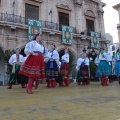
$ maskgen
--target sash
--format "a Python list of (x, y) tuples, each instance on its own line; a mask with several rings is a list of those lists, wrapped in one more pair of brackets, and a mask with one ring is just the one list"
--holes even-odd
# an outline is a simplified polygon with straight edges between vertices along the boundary
[(43, 54), (41, 52), (37, 51), (33, 51), (33, 52), (39, 54)]
[(82, 68), (84, 67), (85, 63), (86, 62), (82, 62), (81, 64)]

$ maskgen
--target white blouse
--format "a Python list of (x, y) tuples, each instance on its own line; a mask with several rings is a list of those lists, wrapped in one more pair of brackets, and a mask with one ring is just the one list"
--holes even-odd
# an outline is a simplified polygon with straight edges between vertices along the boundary
[(35, 41), (30, 41), (32, 42), (27, 43), (25, 47), (25, 51), (24, 49), (25, 54), (35, 53), (34, 52), (34, 51), (41, 52), (43, 55), (44, 49), (43, 45), (40, 44)]
[(96, 66), (97, 65), (99, 64), (101, 60), (106, 60), (108, 62), (112, 61), (112, 56), (110, 54), (106, 53), (104, 53), (102, 58), (101, 56), (100, 58), (100, 55), (96, 57), (95, 62)]
[(82, 59), (84, 58), (79, 58), (77, 61), (76, 70), (78, 71), (82, 63), (83, 61), (85, 65), (89, 66), (89, 59), (88, 58)]
[[(14, 65), (15, 62), (17, 62), (17, 58), (16, 54), (14, 54), (10, 57), (9, 62), (9, 64)], [(20, 53), (19, 56), (19, 62), (21, 62), (22, 64), (23, 58), (23, 57)]]
[(69, 54), (67, 53), (63, 55), (61, 59), (63, 61), (66, 63), (69, 63)]
[(53, 52), (49, 52), (47, 56), (48, 56), (48, 60), (49, 59), (55, 60), (58, 65), (59, 63), (59, 55), (57, 51), (55, 50), (51, 51)]
[(83, 61), (85, 64), (85, 65), (89, 66), (89, 60), (90, 59), (87, 58), (83, 59)]

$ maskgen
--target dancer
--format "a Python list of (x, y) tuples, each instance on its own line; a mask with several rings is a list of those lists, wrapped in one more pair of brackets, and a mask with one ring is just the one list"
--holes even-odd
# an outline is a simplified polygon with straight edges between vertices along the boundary
[(112, 76), (112, 69), (110, 65), (109, 64), (109, 59), (110, 61), (108, 53), (104, 52), (104, 49), (100, 48), (99, 54), (98, 55), (95, 60), (96, 65), (98, 65), (98, 67), (96, 73), (96, 77), (101, 78), (101, 84), (104, 86), (108, 86), (108, 78), (111, 74)]
[(48, 55), (49, 60), (48, 61), (46, 65), (46, 74), (47, 84), (49, 85), (46, 85), (50, 88), (52, 88), (56, 87), (57, 83), (56, 85), (56, 80), (58, 76), (58, 69), (59, 59), (59, 55), (57, 51), (55, 49), (55, 44), (53, 43), (51, 43), (51, 49)]
[(83, 53), (82, 58), (83, 60), (80, 67), (80, 74), (82, 82), (82, 85), (89, 85), (90, 84), (89, 75), (89, 60), (86, 53)]
[(61, 62), (60, 73), (64, 81), (64, 85), (63, 84), (62, 80), (60, 83), (59, 81), (59, 86), (66, 86), (66, 87), (69, 86), (70, 83), (69, 78), (69, 50), (70, 49), (66, 48), (65, 47), (64, 54), (61, 59)]
[(44, 58), (43, 56), (44, 48), (42, 44), (42, 38), (40, 34), (37, 34), (35, 38), (30, 42), (26, 45), (25, 49), (25, 53), (26, 52), (30, 54), (23, 65), (22, 66), (20, 70), (19, 74), (23, 75), (29, 78), (28, 80), (27, 89), (26, 89), (29, 94), (33, 94), (32, 89), (33, 82), (37, 79), (43, 79), (45, 77), (44, 70)]
[(78, 85), (80, 85), (82, 81), (81, 82), (80, 73), (80, 67), (82, 62), (83, 62), (82, 56), (83, 52), (82, 54), (81, 52), (80, 57), (77, 61), (76, 69), (77, 71), (76, 81)]
[(20, 48), (16, 48), (15, 50), (16, 54), (14, 54), (10, 57), (9, 62), (9, 64), (13, 66), (12, 71), (12, 73), (9, 80), (9, 84), (8, 82), (9, 86), (8, 89), (12, 89), (12, 85), (18, 83), (16, 84), (21, 84), (22, 88), (26, 87), (25, 86), (24, 81), (20, 81), (20, 76), (18, 74), (19, 71), (22, 63), (23, 57), (20, 53)]
[(120, 84), (120, 49), (118, 49), (114, 57), (115, 67), (115, 75), (117, 76), (119, 84)]

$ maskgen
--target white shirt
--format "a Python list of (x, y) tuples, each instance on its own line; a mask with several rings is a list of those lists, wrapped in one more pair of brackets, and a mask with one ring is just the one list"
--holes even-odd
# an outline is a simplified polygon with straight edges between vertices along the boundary
[(35, 41), (30, 41), (32, 42), (27, 43), (25, 47), (25, 51), (24, 49), (25, 54), (35, 53), (33, 52), (36, 51), (37, 51), (42, 53), (43, 55), (44, 49), (43, 45), (40, 44)]
[(48, 59), (52, 59), (56, 61), (57, 64), (59, 64), (59, 55), (57, 51), (55, 50), (52, 51), (54, 52), (49, 52), (47, 56), (48, 56)]
[(84, 59), (80, 58), (77, 60), (76, 70), (78, 71), (80, 67), (83, 60)]
[[(9, 64), (14, 65), (15, 62), (17, 62), (17, 58), (16, 54), (14, 54), (10, 57), (9, 62)], [(23, 57), (20, 53), (19, 56), (19, 62), (21, 62), (22, 64), (23, 58)]]
[(61, 59), (63, 61), (66, 63), (69, 63), (69, 54), (67, 53), (63, 55)]

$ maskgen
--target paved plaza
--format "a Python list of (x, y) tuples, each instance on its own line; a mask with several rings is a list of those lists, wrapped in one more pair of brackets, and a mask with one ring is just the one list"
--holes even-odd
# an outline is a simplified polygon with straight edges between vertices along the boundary
[(13, 86), (13, 89), (9, 90), (8, 91), (7, 86), (0, 86), (0, 120), (120, 120), (120, 85), (116, 82), (113, 83), (106, 87), (101, 86), (99, 82), (95, 82), (88, 86), (79, 86), (75, 84), (77, 83), (73, 83), (67, 88), (63, 87), (59, 87), (52, 89), (48, 89), (45, 84), (40, 84), (39, 88), (37, 90), (33, 90), (34, 94), (27, 94), (25, 90), (19, 87), (21, 86), (17, 85)]

